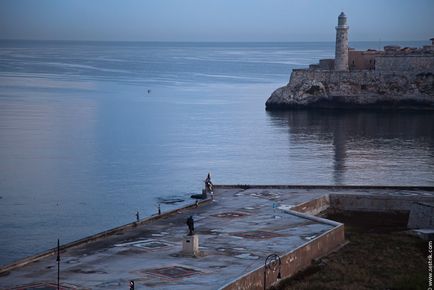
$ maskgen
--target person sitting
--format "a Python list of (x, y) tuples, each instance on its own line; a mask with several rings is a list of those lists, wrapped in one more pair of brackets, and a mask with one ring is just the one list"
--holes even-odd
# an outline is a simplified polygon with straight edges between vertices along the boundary
[(198, 199), (205, 199), (208, 197), (208, 193), (211, 193), (212, 196), (213, 192), (213, 184), (211, 181), (211, 177), (209, 172), (207, 176), (207, 177), (204, 182), (205, 184), (205, 189), (202, 190), (202, 194), (195, 194), (191, 195), (191, 198)]

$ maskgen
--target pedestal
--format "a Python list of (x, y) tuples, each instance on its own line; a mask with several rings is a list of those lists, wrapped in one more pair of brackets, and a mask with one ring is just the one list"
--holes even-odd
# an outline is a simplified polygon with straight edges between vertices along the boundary
[(198, 235), (195, 234), (190, 236), (191, 235), (184, 236), (182, 247), (182, 252), (184, 255), (193, 256), (198, 256), (199, 254), (199, 240)]

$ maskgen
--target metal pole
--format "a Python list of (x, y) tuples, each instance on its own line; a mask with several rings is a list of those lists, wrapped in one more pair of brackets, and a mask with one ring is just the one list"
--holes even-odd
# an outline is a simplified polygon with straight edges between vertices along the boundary
[(264, 290), (266, 290), (266, 277), (267, 269), (265, 265), (264, 270), (264, 284), (263, 282), (264, 286)]
[[(279, 279), (281, 278), (281, 274), (280, 270), (281, 266), (281, 261), (280, 257), (276, 254), (270, 254), (270, 255), (266, 257), (264, 267), (264, 290), (266, 290), (267, 274), (267, 270), (273, 268), (273, 272), (275, 271), (278, 266), (278, 274), (277, 278)], [(270, 259), (270, 263), (269, 261)]]
[(56, 259), (58, 268), (57, 275), (57, 289), (60, 290), (60, 243), (58, 238), (57, 243), (57, 259)]

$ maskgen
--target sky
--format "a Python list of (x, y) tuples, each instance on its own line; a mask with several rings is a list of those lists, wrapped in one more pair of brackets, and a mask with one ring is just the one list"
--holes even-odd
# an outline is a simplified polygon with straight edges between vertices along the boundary
[(350, 28), (350, 41), (421, 40), (427, 41), (434, 36), (434, 0), (248, 0), (21, 0), (0, 0), (0, 39), (66, 40), (123, 41), (275, 41), (279, 42), (302, 41), (334, 41), (337, 17), (342, 10), (347, 14)]

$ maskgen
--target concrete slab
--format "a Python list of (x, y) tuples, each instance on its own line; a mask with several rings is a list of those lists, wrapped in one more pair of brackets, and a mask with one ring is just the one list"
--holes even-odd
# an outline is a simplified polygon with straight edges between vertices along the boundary
[(416, 230), (411, 230), (410, 233), (421, 238), (422, 239), (427, 240), (425, 241), (430, 241), (434, 240), (434, 229), (414, 229)]
[[(245, 274), (262, 266), (267, 255), (272, 253), (283, 254), (308, 242), (313, 238), (333, 228), (331, 225), (299, 217), (278, 209), (282, 205), (293, 205), (321, 196), (322, 192), (300, 192), (289, 190), (246, 190), (238, 189), (220, 189), (215, 191), (215, 200), (197, 208), (181, 210), (175, 215), (155, 221), (139, 225), (135, 229), (65, 250), (61, 255), (61, 282), (82, 289), (112, 289), (127, 288), (129, 280), (134, 280), (136, 289), (217, 289)], [(11, 271), (6, 276), (0, 277), (0, 286), (6, 289), (36, 282), (41, 283), (55, 283), (57, 275), (56, 259), (54, 255)], [(183, 238), (187, 232), (186, 220), (189, 215), (194, 216), (196, 232), (199, 236), (201, 256), (195, 258), (182, 256), (181, 251)]]
[[(343, 228), (341, 224), (311, 216), (317, 213), (319, 208), (326, 208), (330, 196), (342, 194), (360, 196), (377, 196), (433, 198), (433, 190), (364, 188), (312, 187), (259, 186), (255, 187), (224, 186), (215, 188), (215, 200), (199, 206), (179, 210), (173, 214), (157, 219), (152, 219), (121, 231), (65, 249), (61, 254), (61, 280), (66, 289), (127, 289), (130, 280), (134, 280), (136, 289), (218, 289), (228, 287), (235, 281), (240, 281), (232, 288), (246, 289), (263, 287), (261, 269), (267, 256), (274, 253), (285, 257), (282, 264), (286, 263), (288, 269), (284, 276), (289, 275), (309, 264), (312, 258), (325, 254), (324, 243), (328, 243), (330, 247), (340, 244), (343, 238)], [(46, 284), (48, 289), (56, 282), (57, 274), (56, 258), (54, 253), (29, 264), (12, 269), (0, 275), (0, 288), (9, 289), (32, 283)], [(182, 241), (188, 231), (185, 221), (191, 214), (194, 218), (196, 231), (200, 240), (200, 255), (193, 257), (182, 255)], [(337, 235), (329, 235), (338, 226), (340, 231)]]

